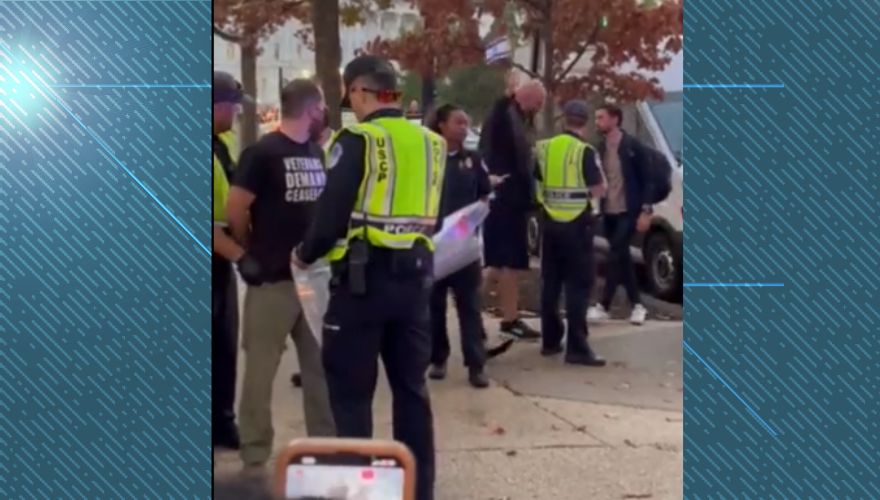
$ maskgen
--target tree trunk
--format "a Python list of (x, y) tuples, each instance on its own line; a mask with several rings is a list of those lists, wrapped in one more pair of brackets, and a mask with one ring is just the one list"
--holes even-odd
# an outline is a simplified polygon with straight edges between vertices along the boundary
[(241, 64), (242, 86), (245, 93), (253, 98), (254, 102), (243, 106), (241, 135), (241, 141), (240, 150), (256, 142), (257, 138), (258, 128), (256, 108), (257, 92), (257, 48), (255, 43), (246, 43), (241, 45)]
[(436, 88), (436, 81), (433, 75), (422, 75), (421, 100), (422, 106), (421, 110), (424, 124), (426, 119), (433, 110)]
[(312, 1), (312, 21), (315, 43), (315, 58), (316, 74), (321, 84), (330, 115), (330, 125), (335, 131), (340, 128), (342, 123), (340, 105), (342, 97), (342, 85), (339, 70), (341, 63), (341, 54), (339, 24), (339, 0)]
[(553, 57), (554, 51), (552, 14), (553, 10), (553, 0), (546, 0), (546, 7), (542, 29), (542, 34), (544, 54), (544, 65), (543, 69), (542, 80), (547, 90), (547, 97), (543, 113), (542, 136), (548, 136), (553, 133), (554, 121), (555, 100), (553, 95), (554, 89), (554, 78)]

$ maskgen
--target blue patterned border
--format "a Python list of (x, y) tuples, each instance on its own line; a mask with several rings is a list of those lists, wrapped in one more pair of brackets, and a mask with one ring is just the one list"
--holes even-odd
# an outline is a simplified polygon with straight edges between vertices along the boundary
[[(877, 102), (878, 58), (878, 24), (880, 4), (873, 2), (806, 1), (738, 2), (707, 1), (686, 3), (685, 130), (687, 173), (686, 281), (698, 285), (686, 288), (685, 353), (685, 496), (695, 498), (880, 498), (878, 438), (880, 379), (877, 330), (880, 317), (880, 259), (877, 215), (880, 174), (874, 154), (878, 137)], [(731, 283), (777, 286), (714, 286)]]
[(3, 192), (3, 299), (0, 303), (0, 398), (2, 402), (0, 498), (86, 498), (207, 497), (211, 490), (209, 273), (209, 148), (211, 48), (210, 2), (3, 1), (0, 5), (0, 181)]

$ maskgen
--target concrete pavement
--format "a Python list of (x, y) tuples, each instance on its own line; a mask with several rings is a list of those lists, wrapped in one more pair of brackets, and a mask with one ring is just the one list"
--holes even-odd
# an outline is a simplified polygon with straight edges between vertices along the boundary
[[(488, 390), (474, 390), (468, 385), (458, 349), (454, 347), (447, 381), (430, 381), (438, 453), (437, 500), (542, 499), (573, 500), (635, 498), (683, 498), (683, 446), (681, 354), (682, 326), (681, 322), (651, 322), (639, 328), (618, 321), (592, 328), (593, 346), (610, 360), (607, 368), (572, 367), (562, 364), (561, 357), (550, 359), (540, 357), (538, 344), (520, 344), (490, 363), (489, 372), (494, 382)], [(276, 379), (273, 400), (276, 450), (294, 438), (304, 436), (300, 389), (293, 389), (289, 377), (296, 369), (296, 357), (290, 345)], [(391, 437), (390, 394), (383, 375), (378, 387), (374, 406), (376, 437)], [(241, 467), (236, 453), (215, 452), (215, 475), (235, 474)], [(498, 326), (497, 320), (484, 318), (491, 337)], [(454, 317), (449, 322), (452, 329), (457, 323)]]

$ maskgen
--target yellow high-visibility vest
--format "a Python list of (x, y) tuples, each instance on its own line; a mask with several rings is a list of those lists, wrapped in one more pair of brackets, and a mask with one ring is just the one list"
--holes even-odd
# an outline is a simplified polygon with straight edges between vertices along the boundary
[[(213, 224), (225, 227), (228, 223), (226, 211), (230, 182), (221, 162), (215, 153), (213, 156)], [(226, 146), (233, 162), (237, 162), (237, 147), (235, 141), (234, 132), (232, 130), (219, 134), (218, 137)]]
[(366, 143), (365, 172), (351, 216), (348, 233), (326, 257), (331, 261), (337, 261), (345, 256), (350, 241), (356, 238), (366, 239), (372, 246), (389, 249), (411, 249), (420, 240), (433, 251), (432, 238), (439, 210), (447, 153), (445, 139), (421, 126), (413, 124), (404, 118), (390, 117), (346, 127), (348, 131), (361, 135)]
[(535, 145), (542, 179), (539, 183), (538, 198), (548, 215), (554, 220), (560, 222), (571, 222), (590, 206), (590, 195), (583, 174), (584, 157), (590, 145), (568, 134), (561, 134), (547, 140), (540, 141)]

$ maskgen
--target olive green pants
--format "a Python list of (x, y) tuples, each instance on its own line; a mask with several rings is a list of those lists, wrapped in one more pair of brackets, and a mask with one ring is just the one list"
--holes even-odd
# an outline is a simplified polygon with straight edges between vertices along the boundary
[(268, 461), (271, 454), (274, 435), (271, 407), (273, 385), (288, 334), (290, 334), (296, 347), (302, 382), (303, 402), (307, 434), (311, 436), (335, 437), (336, 433), (331, 411), (319, 345), (311, 332), (301, 308), (293, 280), (246, 288), (243, 321), (243, 349), (245, 353), (245, 367), (239, 411), (239, 421), (241, 444), (240, 454), (245, 465), (260, 465)]

